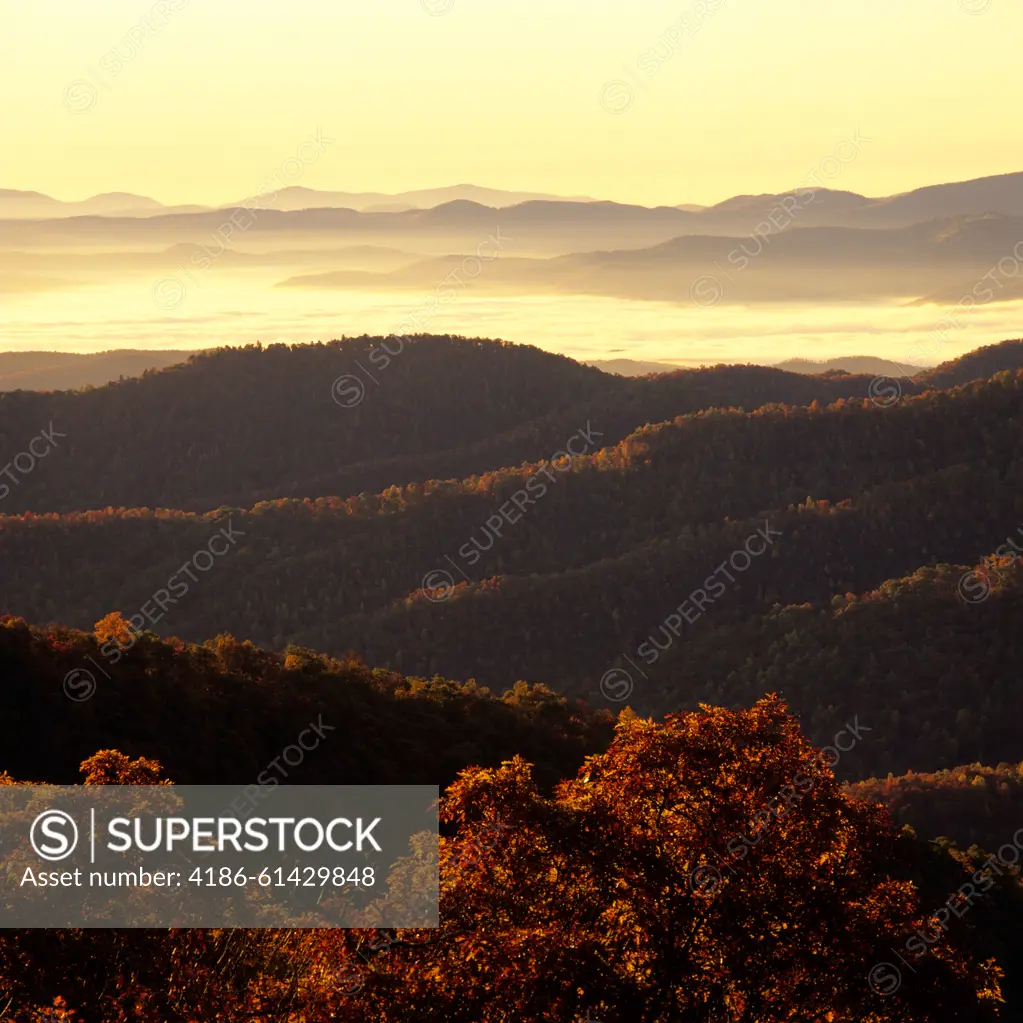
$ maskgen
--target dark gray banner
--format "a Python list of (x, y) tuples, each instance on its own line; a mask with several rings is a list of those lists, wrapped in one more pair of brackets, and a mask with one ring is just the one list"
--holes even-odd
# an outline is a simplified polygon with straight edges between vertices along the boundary
[(429, 786), (96, 786), (0, 785), (0, 928), (263, 927), (267, 928), (438, 927), (438, 788)]

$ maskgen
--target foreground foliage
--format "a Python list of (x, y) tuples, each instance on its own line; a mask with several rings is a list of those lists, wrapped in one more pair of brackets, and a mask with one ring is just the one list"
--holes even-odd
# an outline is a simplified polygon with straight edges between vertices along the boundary
[(499, 696), (471, 681), (411, 677), (368, 667), (356, 659), (333, 659), (296, 646), (278, 654), (223, 635), (199, 645), (130, 633), (122, 616), (108, 615), (89, 633), (55, 626), (39, 630), (16, 618), (0, 618), (0, 734), (3, 740), (3, 766), (17, 777), (61, 783), (74, 782), (80, 761), (98, 748), (116, 748), (134, 756), (151, 755), (165, 764), (171, 776), (181, 784), (449, 784), (469, 764), (495, 765), (519, 752), (533, 761), (546, 786), (575, 771), (585, 755), (607, 746), (613, 723), (612, 715), (563, 698), (542, 685), (516, 684)]
[[(828, 766), (777, 700), (769, 697), (745, 712), (706, 708), (657, 724), (625, 714), (607, 752), (592, 757), (548, 799), (536, 786), (530, 765), (517, 756), (496, 769), (467, 769), (448, 790), (441, 816), (454, 835), (442, 840), (441, 929), (432, 931), (350, 932), (5, 932), (0, 939), (0, 1002), (12, 1018), (38, 1020), (53, 1005), (84, 1023), (232, 1020), (499, 1023), (593, 1018), (618, 1023), (827, 1019), (836, 1022), (993, 1020), (999, 999), (999, 969), (993, 961), (977, 962), (969, 951), (970, 921), (950, 931), (919, 963), (918, 973), (889, 998), (873, 992), (867, 976), (891, 946), (925, 925), (937, 893), (965, 879), (964, 868), (948, 855), (936, 864), (934, 855), (892, 827), (883, 809), (844, 796)], [(82, 764), (88, 782), (160, 780), (161, 767), (107, 750)], [(715, 874), (706, 868), (727, 854), (728, 868)], [(739, 836), (747, 853), (738, 857), (730, 840)]]

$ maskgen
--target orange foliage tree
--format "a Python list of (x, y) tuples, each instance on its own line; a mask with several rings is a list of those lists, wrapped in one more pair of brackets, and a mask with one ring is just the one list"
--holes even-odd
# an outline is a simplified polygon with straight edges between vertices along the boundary
[(171, 781), (161, 778), (163, 768), (159, 761), (141, 757), (134, 760), (117, 750), (102, 750), (82, 762), (79, 768), (84, 776), (83, 785), (125, 785), (136, 786), (171, 785)]
[[(883, 808), (849, 800), (779, 700), (770, 696), (743, 713), (707, 707), (658, 722), (624, 716), (609, 751), (589, 759), (577, 777), (546, 798), (536, 788), (529, 765), (518, 758), (495, 770), (468, 769), (449, 790), (443, 816), (460, 834), (443, 844), (441, 932), (400, 931), (382, 940), (351, 934), (348, 951), (353, 969), (362, 969), (358, 989), (345, 999), (346, 1019), (376, 1023), (435, 1020), (492, 1023), (594, 1019), (612, 1023), (668, 1023), (672, 1021), (975, 1021), (992, 1018), (999, 995), (997, 966), (975, 963), (951, 937), (931, 951), (911, 983), (887, 1000), (872, 992), (867, 975), (931, 910), (914, 878), (918, 846), (893, 828)], [(708, 864), (724, 863), (714, 883), (707, 885)], [(801, 777), (800, 798), (780, 799)]]

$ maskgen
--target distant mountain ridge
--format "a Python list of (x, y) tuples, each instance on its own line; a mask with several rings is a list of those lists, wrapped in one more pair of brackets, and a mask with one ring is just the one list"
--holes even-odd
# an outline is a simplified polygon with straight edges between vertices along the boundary
[(814, 375), (837, 371), (851, 373), (897, 376), (915, 375), (926, 372), (930, 367), (897, 363), (872, 356), (849, 356), (820, 361), (801, 358), (794, 358), (775, 364), (775, 368), (790, 372)]
[(225, 208), (255, 204), (282, 211), (293, 211), (316, 208), (346, 208), (364, 212), (402, 212), (414, 209), (428, 209), (455, 201), (468, 201), (494, 208), (502, 208), (530, 201), (565, 201), (586, 203), (598, 201), (586, 196), (563, 197), (547, 193), (512, 191), (482, 187), (470, 183), (431, 189), (424, 189), (395, 193), (330, 191), (313, 189), (302, 186), (289, 186), (269, 196), (254, 196), (236, 203), (226, 204)]
[(799, 189), (786, 193), (736, 196), (698, 211), (697, 215), (708, 223), (723, 224), (730, 218), (749, 216), (751, 212), (766, 215), (788, 199), (796, 199), (798, 204), (792, 208), (792, 218), (800, 224), (873, 228), (884, 227), (902, 227), (942, 217), (973, 216), (995, 213), (1005, 216), (1023, 216), (1023, 172), (1015, 172), (956, 182), (930, 185), (886, 197), (872, 198), (853, 192), (823, 188)]
[[(123, 378), (131, 378), (187, 362), (190, 358), (212, 353), (217, 349), (173, 350), (118, 349), (104, 352), (83, 354), (64, 352), (0, 352), (0, 393), (10, 391), (69, 391), (88, 386), (99, 387)], [(1011, 354), (1023, 345), (1021, 341), (1007, 341), (1000, 344), (988, 345), (935, 367), (904, 364), (872, 356), (849, 356), (820, 361), (796, 358), (764, 367), (798, 375), (813, 376), (835, 372), (873, 376), (914, 376), (919, 383), (943, 387), (983, 378), (1016, 363)], [(695, 372), (698, 367), (666, 362), (618, 358), (603, 360), (580, 360), (581, 365), (590, 366), (606, 374), (624, 377), (636, 377)], [(1023, 353), (1018, 364), (1023, 365)]]
[(167, 206), (149, 197), (120, 192), (102, 193), (80, 201), (61, 201), (39, 192), (8, 189), (0, 189), (0, 219), (48, 219), (87, 215), (96, 216), (114, 216), (147, 217), (158, 213), (181, 212), (199, 212), (209, 208), (199, 205), (189, 205)]
[[(618, 234), (623, 243), (677, 228), (671, 219), (687, 216), (676, 210), (614, 207), (595, 204), (550, 212), (552, 218), (537, 226), (535, 203), (501, 211), (501, 229), (516, 240), (516, 247), (469, 283), (470, 287), (495, 292), (607, 295), (635, 300), (692, 302), (697, 282), (714, 282), (711, 304), (756, 301), (824, 301), (918, 296), (982, 277), (1023, 239), (1023, 218), (993, 214), (944, 218), (904, 226), (880, 229), (840, 226), (804, 226), (761, 238), (684, 233), (649, 246), (630, 244), (611, 250), (593, 248), (547, 257), (520, 254), (526, 245), (538, 249), (557, 222), (562, 226), (561, 238), (597, 243), (601, 233)], [(280, 286), (364, 290), (421, 288), (443, 279), (456, 255), (429, 258), (385, 273), (350, 271), (299, 275), (282, 281)], [(479, 232), (489, 221), (475, 209), (460, 211), (460, 219), (477, 223)], [(992, 286), (990, 301), (1007, 300), (1013, 293)], [(438, 222), (449, 208), (441, 207), (429, 213)], [(579, 224), (582, 210), (590, 211)]]
[[(737, 195), (712, 205), (681, 202), (671, 207), (649, 207), (674, 210), (690, 216), (694, 232), (726, 233), (753, 216), (767, 215), (786, 199), (802, 199), (793, 217), (803, 223), (826, 223), (832, 226), (902, 226), (939, 217), (999, 213), (1006, 216), (1023, 216), (1023, 172), (1012, 172), (964, 181), (929, 185), (886, 197), (873, 198), (849, 191), (822, 188), (798, 189), (791, 192)], [(229, 209), (257, 203), (281, 211), (327, 208), (343, 208), (366, 212), (404, 212), (415, 209), (429, 209), (455, 201), (469, 201), (494, 208), (504, 208), (530, 201), (592, 203), (600, 201), (588, 196), (559, 196), (548, 193), (490, 188), (469, 183), (394, 193), (321, 190), (300, 186), (287, 186), (272, 194), (260, 195), (221, 205), (166, 205), (148, 197), (120, 192), (104, 193), (79, 202), (64, 202), (38, 192), (0, 189), (0, 218), (71, 216), (80, 214), (146, 216), (159, 213)], [(636, 205), (617, 201), (611, 205)]]
[(192, 352), (180, 350), (114, 350), (105, 352), (84, 354), (61, 352), (0, 352), (0, 392), (17, 390), (40, 391), (59, 391), (72, 390), (87, 386), (99, 387), (123, 377), (128, 378), (141, 376), (147, 371), (159, 369), (187, 361)]
[(59, 200), (40, 192), (0, 188), (0, 219), (50, 219), (80, 216), (147, 217), (173, 213), (198, 213), (249, 207), (291, 212), (313, 209), (349, 209), (361, 212), (403, 212), (419, 209), (428, 209), (451, 202), (468, 201), (493, 208), (501, 208), (529, 201), (561, 201), (585, 203), (597, 201), (587, 196), (564, 197), (548, 193), (504, 190), (464, 184), (390, 194), (375, 192), (351, 192), (312, 189), (304, 186), (288, 186), (272, 193), (264, 193), (221, 205), (201, 204), (184, 204), (168, 205), (149, 197), (123, 192), (102, 193), (80, 201)]
[(625, 358), (603, 360), (586, 360), (585, 364), (593, 366), (604, 372), (629, 377), (634, 377), (657, 373), (669, 373), (685, 368), (678, 364), (654, 361), (642, 361)]

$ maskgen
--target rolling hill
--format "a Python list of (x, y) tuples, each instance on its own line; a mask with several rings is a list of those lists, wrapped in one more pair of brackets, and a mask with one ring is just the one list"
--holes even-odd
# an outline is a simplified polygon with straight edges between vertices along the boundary
[[(524, 257), (519, 246), (465, 283), (470, 288), (491, 292), (609, 295), (627, 299), (686, 302), (701, 301), (694, 289), (697, 281), (711, 279), (716, 282), (715, 295), (704, 303), (762, 301), (820, 301), (857, 298), (911, 298), (954, 290), (973, 277), (957, 301), (1014, 250), (1023, 234), (1023, 218), (987, 215), (976, 217), (943, 218), (890, 229), (800, 224), (798, 229), (779, 231), (769, 226), (761, 236), (681, 235), (648, 247), (619, 247), (612, 251), (579, 252), (542, 259)], [(299, 275), (280, 282), (280, 288), (401, 289), (431, 287), (445, 276), (460, 258), (450, 255), (425, 260), (384, 273), (345, 271)], [(502, 229), (517, 240), (527, 237), (510, 216), (502, 223)], [(989, 284), (993, 299), (1005, 285)]]
[[(989, 380), (877, 404), (864, 397), (800, 406), (751, 401), (752, 412), (721, 408), (717, 396), (758, 382), (762, 392), (797, 381), (807, 395), (831, 385), (866, 384), (864, 377), (813, 378), (754, 368), (723, 368), (628, 381), (534, 352), (481, 342), (435, 339), (422, 345), (422, 358), (442, 352), (498, 369), (507, 385), (517, 359), (532, 401), (550, 401), (571, 382), (606, 407), (628, 392), (625, 411), (687, 396), (706, 410), (623, 433), (617, 444), (596, 436), (600, 421), (573, 420), (556, 402), (547, 426), (561, 417), (571, 430), (552, 440), (545, 459), (454, 479), (311, 500), (282, 500), (203, 513), (115, 509), (0, 518), (1, 608), (24, 617), (85, 627), (112, 610), (148, 616), (157, 632), (197, 640), (221, 630), (279, 649), (291, 642), (339, 654), (355, 649), (367, 662), (418, 675), (473, 679), (503, 689), (523, 678), (599, 702), (601, 678), (646, 643), (678, 607), (713, 571), (760, 529), (773, 531), (768, 557), (757, 558), (686, 627), (686, 642), (671, 650), (628, 699), (641, 711), (659, 713), (704, 697), (719, 702), (747, 701), (768, 687), (784, 691), (819, 741), (828, 715), (815, 716), (781, 639), (796, 626), (809, 644), (793, 665), (821, 656), (832, 634), (851, 648), (840, 660), (852, 676), (843, 707), (863, 688), (875, 708), (884, 705), (870, 666), (905, 643), (900, 600), (885, 613), (892, 621), (874, 632), (842, 638), (849, 618), (831, 610), (832, 599), (862, 593), (858, 606), (884, 605), (887, 581), (925, 571), (919, 582), (890, 583), (892, 593), (923, 592), (942, 635), (1005, 621), (966, 605), (955, 593), (953, 563), (968, 566), (1016, 530), (1023, 505), (1023, 373), (1006, 369)], [(949, 739), (878, 746), (861, 770), (938, 769), (976, 758), (992, 762), (1012, 756), (1017, 736), (998, 713), (977, 733), (936, 716), (933, 729)], [(235, 387), (267, 357), (299, 367), (338, 354), (328, 348), (217, 353), (184, 367), (196, 374), (231, 370)], [(1009, 342), (934, 371), (947, 381), (1018, 360), (1023, 343)], [(224, 526), (240, 538), (188, 585), (179, 569)], [(927, 681), (910, 688), (914, 701), (935, 684), (954, 648), (918, 668)], [(1006, 698), (1004, 671), (980, 683), (995, 708)], [(941, 710), (954, 718), (967, 704), (957, 683)], [(588, 437), (578, 458), (553, 457), (569, 438)], [(1002, 648), (982, 630), (963, 650), (987, 643), (996, 662)], [(989, 605), (1014, 615), (1011, 591)], [(77, 465), (85, 480), (93, 470), (79, 447)], [(180, 380), (174, 369), (139, 382)], [(522, 407), (524, 389), (500, 391)], [(169, 602), (169, 579), (187, 593)], [(536, 390), (538, 369), (548, 390)], [(260, 406), (268, 431), (274, 419)]]
[(467, 184), (394, 193), (326, 191), (299, 186), (288, 186), (271, 195), (250, 197), (250, 199), (224, 205), (229, 208), (264, 202), (267, 208), (287, 211), (323, 208), (344, 208), (369, 212), (402, 212), (412, 209), (428, 209), (454, 201), (468, 201), (496, 208), (502, 208), (534, 200), (551, 201), (590, 202), (597, 201), (585, 196), (563, 197), (540, 193), (494, 189)]
[(205, 207), (194, 205), (185, 205), (169, 207), (150, 198), (129, 193), (115, 192), (99, 194), (84, 200), (71, 202), (58, 200), (39, 192), (8, 189), (0, 189), (0, 219), (57, 219), (79, 216), (144, 217), (171, 212), (189, 213), (202, 211)]
[[(156, 1018), (175, 1018), (186, 1002), (229, 1018), (294, 989), (308, 1018), (335, 1018), (353, 1004), (389, 1019), (401, 990), (403, 1019), (417, 1012), (439, 966), (476, 976), (530, 927), (531, 975), (562, 986), (563, 964), (550, 965), (540, 935), (563, 934), (560, 951), (591, 927), (587, 948), (611, 949), (606, 919), (627, 903), (649, 934), (659, 925), (665, 876), (682, 907), (667, 922), (717, 907), (708, 955), (726, 938), (739, 976), (762, 939), (748, 921), (784, 904), (794, 946), (842, 907), (884, 896), (886, 937), (878, 953), (876, 909), (857, 918), (855, 988), (864, 1007), (874, 995), (861, 975), (926, 912), (980, 869), (986, 853), (919, 839), (943, 833), (964, 842), (995, 842), (1019, 804), (1018, 643), (1023, 595), (1023, 341), (1003, 342), (882, 389), (866, 374), (801, 375), (763, 367), (723, 366), (625, 379), (526, 347), (470, 338), (352, 339), (325, 345), (214, 350), (145, 376), (81, 392), (8, 392), (0, 396), (0, 434), (12, 455), (0, 507), (0, 542), (0, 718), (6, 726), (0, 786), (19, 780), (113, 784), (141, 775), (209, 785), (443, 783), (441, 917), (462, 930), (454, 944), (420, 933), (414, 949), (358, 959), (370, 980), (357, 1000), (329, 980), (364, 947), (365, 934), (255, 934), (238, 952), (213, 931), (11, 932), (0, 941), (0, 975), (17, 1007), (73, 1004), (102, 1019), (107, 975), (128, 969)], [(948, 976), (916, 1000), (975, 1020), (979, 989), (1019, 1004), (1019, 881), (1007, 871), (941, 953)], [(782, 815), (744, 870), (707, 895), (692, 879), (713, 848), (729, 850), (820, 754), (828, 758), (796, 815)], [(507, 923), (508, 875), (529, 879), (530, 898)], [(628, 973), (612, 1000), (634, 1006), (643, 990)], [(320, 740), (295, 762), (281, 755), (311, 730)], [(43, 456), (24, 437), (25, 422), (57, 444)], [(105, 507), (111, 495), (143, 495), (153, 507)], [(204, 486), (245, 499), (211, 511)], [(825, 1004), (853, 1005), (824, 972)], [(433, 1002), (446, 1020), (465, 1007), (463, 996)], [(497, 823), (504, 840), (480, 848), (479, 834)], [(850, 939), (846, 912), (836, 948)]]
[(589, 419), (602, 434), (601, 444), (615, 444), (643, 424), (714, 406), (756, 407), (772, 400), (800, 404), (868, 395), (869, 377), (817, 378), (760, 367), (685, 370), (648, 380), (627, 380), (527, 346), (461, 338), (416, 336), (402, 339), (358, 338), (325, 344), (213, 350), (193, 355), (186, 364), (79, 393), (10, 392), (0, 395), (0, 448), (11, 460), (50, 422), (65, 437), (48, 457), (47, 466), (3, 497), (3, 512), (37, 512), (147, 506), (207, 511), (225, 504), (248, 507), (261, 500), (355, 494), (431, 478), (460, 478), (550, 456)]
[(0, 352), (0, 391), (28, 390), (33, 391), (71, 390), (89, 386), (97, 387), (119, 379), (142, 376), (146, 371), (159, 369), (185, 362), (192, 353), (186, 351), (158, 350), (149, 351), (122, 349), (92, 354), (81, 354), (62, 352)]

